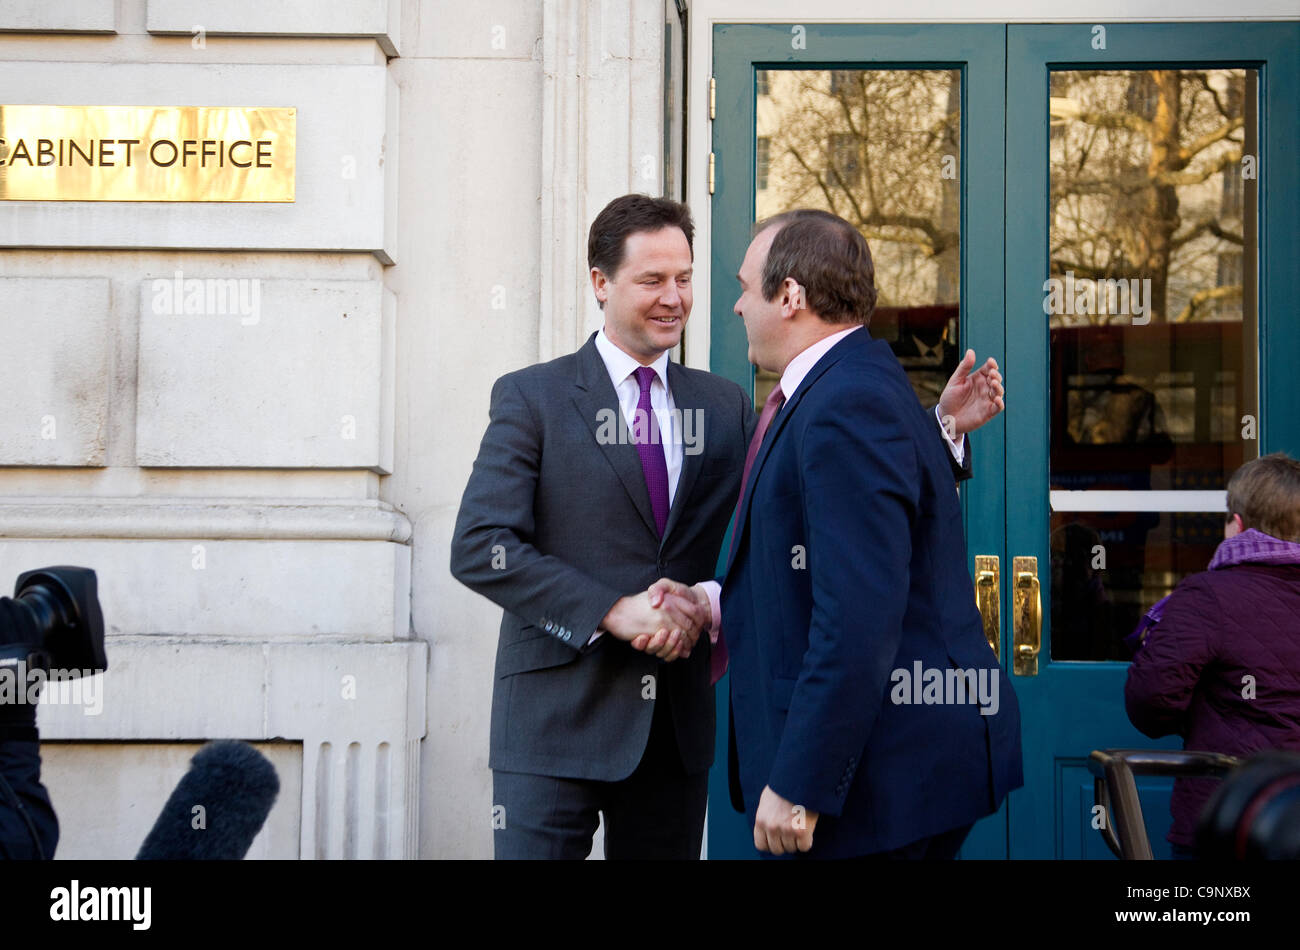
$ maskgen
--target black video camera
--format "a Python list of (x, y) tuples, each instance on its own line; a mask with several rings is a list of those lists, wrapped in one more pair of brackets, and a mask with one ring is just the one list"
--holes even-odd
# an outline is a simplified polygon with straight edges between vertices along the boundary
[(0, 858), (43, 859), (53, 856), (59, 837), (57, 818), (47, 791), (40, 781), (39, 739), (35, 705), (40, 689), (49, 679), (68, 680), (104, 671), (107, 667), (102, 613), (97, 594), (97, 578), (93, 569), (70, 566), (53, 566), (25, 572), (16, 581), (14, 599), (0, 597)]
[(60, 678), (74, 678), (104, 671), (108, 666), (105, 652), (103, 617), (97, 594), (97, 578), (93, 569), (71, 566), (54, 566), (23, 572), (16, 581), (14, 599), (0, 609), (0, 677), (7, 670), (13, 675), (21, 669), (39, 670), (48, 675), (52, 669), (59, 671)]
[(1197, 856), (1203, 859), (1233, 861), (1266, 860), (1300, 860), (1300, 753), (1284, 750), (1271, 750), (1253, 755), (1225, 778), (1208, 801), (1198, 823), (1197, 836)]

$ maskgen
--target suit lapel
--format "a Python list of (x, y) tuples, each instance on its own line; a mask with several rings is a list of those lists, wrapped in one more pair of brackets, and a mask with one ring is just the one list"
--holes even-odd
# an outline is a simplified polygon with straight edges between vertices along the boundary
[(854, 334), (849, 334), (830, 349), (809, 371), (801, 382), (792, 398), (788, 398), (773, 419), (756, 456), (747, 485), (743, 486), (742, 506), (737, 516), (737, 521), (733, 531), (743, 532), (730, 547), (727, 568), (729, 572), (748, 524), (748, 518), (754, 492), (764, 464), (771, 453), (772, 447), (799, 404), (810, 389), (829, 369), (845, 355), (858, 347), (870, 344), (871, 340), (865, 328)]
[[(596, 348), (593, 334), (578, 352), (579, 370), (573, 400), (597, 447), (617, 475), (649, 530), (655, 535), (656, 528), (644, 473), (635, 446), (630, 441), (617, 438), (617, 434), (627, 432), (618, 400), (607, 369)], [(612, 424), (615, 439), (606, 438)]]
[[(708, 414), (702, 404), (703, 395), (691, 376), (678, 365), (670, 360), (668, 367), (669, 385), (680, 428), (676, 435), (683, 443), (682, 463), (677, 486), (670, 509), (663, 536), (665, 542), (679, 519), (703, 464), (703, 447), (707, 445)], [(692, 454), (687, 451), (690, 447), (684, 441), (686, 426), (694, 426), (698, 420), (698, 431), (691, 429), (693, 445), (700, 450)]]

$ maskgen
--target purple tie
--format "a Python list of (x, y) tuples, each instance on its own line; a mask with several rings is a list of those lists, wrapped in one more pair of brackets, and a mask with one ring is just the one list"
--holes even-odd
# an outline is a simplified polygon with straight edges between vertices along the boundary
[[(662, 538), (668, 517), (669, 505), (669, 483), (664, 451), (657, 419), (651, 405), (651, 384), (656, 375), (653, 368), (642, 366), (634, 372), (640, 387), (640, 395), (632, 429), (632, 434), (642, 466), (651, 503), (658, 535)], [(637, 440), (638, 431), (644, 435), (645, 439)]]
[[(774, 417), (784, 403), (784, 395), (778, 383), (769, 395), (763, 407), (757, 428), (748, 447), (742, 478), (741, 491), (736, 504), (727, 561), (729, 563), (742, 531), (740, 522), (741, 508), (751, 471), (759, 449)], [(724, 633), (719, 629), (719, 635), (711, 654), (711, 683), (716, 683), (726, 670), (728, 655)]]

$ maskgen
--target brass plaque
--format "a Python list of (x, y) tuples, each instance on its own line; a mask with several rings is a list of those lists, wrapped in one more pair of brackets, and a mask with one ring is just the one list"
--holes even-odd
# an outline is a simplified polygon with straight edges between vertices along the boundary
[(0, 105), (0, 200), (88, 201), (293, 202), (295, 195), (296, 109), (189, 106), (83, 106)]

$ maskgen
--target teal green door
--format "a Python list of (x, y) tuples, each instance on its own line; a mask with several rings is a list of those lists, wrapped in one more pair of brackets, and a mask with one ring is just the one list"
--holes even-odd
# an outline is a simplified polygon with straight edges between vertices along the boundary
[[(924, 403), (931, 405), (964, 348), (998, 359), (1007, 381), (1008, 411), (973, 437), (975, 478), (962, 490), (968, 558), (988, 594), (983, 610), (1021, 701), (1026, 785), (972, 831), (962, 857), (1105, 857), (1084, 762), (1093, 747), (1178, 747), (1177, 739), (1149, 740), (1130, 727), (1124, 710), (1125, 634), (1184, 575), (1204, 568), (1222, 531), (1222, 488), (1232, 469), (1259, 453), (1300, 448), (1300, 398), (1285, 364), (1300, 354), (1296, 173), (1299, 24), (1028, 26), (725, 25), (714, 28), (716, 98), (711, 307), (712, 369), (753, 388), (760, 404), (773, 383), (748, 365), (734, 277), (754, 220), (793, 206), (827, 207), (859, 225), (872, 246), (882, 300), (871, 333), (889, 340)], [(711, 780), (710, 857), (753, 857), (750, 831), (726, 803), (726, 679), (719, 685), (719, 752)], [(1156, 856), (1165, 854), (1169, 784), (1149, 781), (1140, 787)]]
[[(1010, 800), (1010, 857), (1109, 857), (1097, 831), (1086, 758), (1094, 747), (1180, 748), (1176, 736), (1153, 742), (1130, 726), (1123, 701), (1128, 653), (1122, 641), (1147, 609), (1189, 573), (1204, 570), (1222, 536), (1225, 479), (1256, 454), (1300, 446), (1293, 361), (1300, 350), (1300, 316), (1297, 312), (1297, 69), (1300, 63), (1300, 23), (1008, 26), (1007, 30), (1006, 187), (1006, 437), (1013, 462), (1005, 473), (1007, 559), (1035, 558), (1043, 614), (1038, 656), (1012, 672), (1021, 707), (1026, 785)], [(1140, 783), (1145, 821), (1156, 857), (1167, 856), (1169, 781)], [(1029, 578), (1004, 571), (1004, 588)], [(1015, 655), (1019, 641), (1013, 622), (1008, 632)]]

